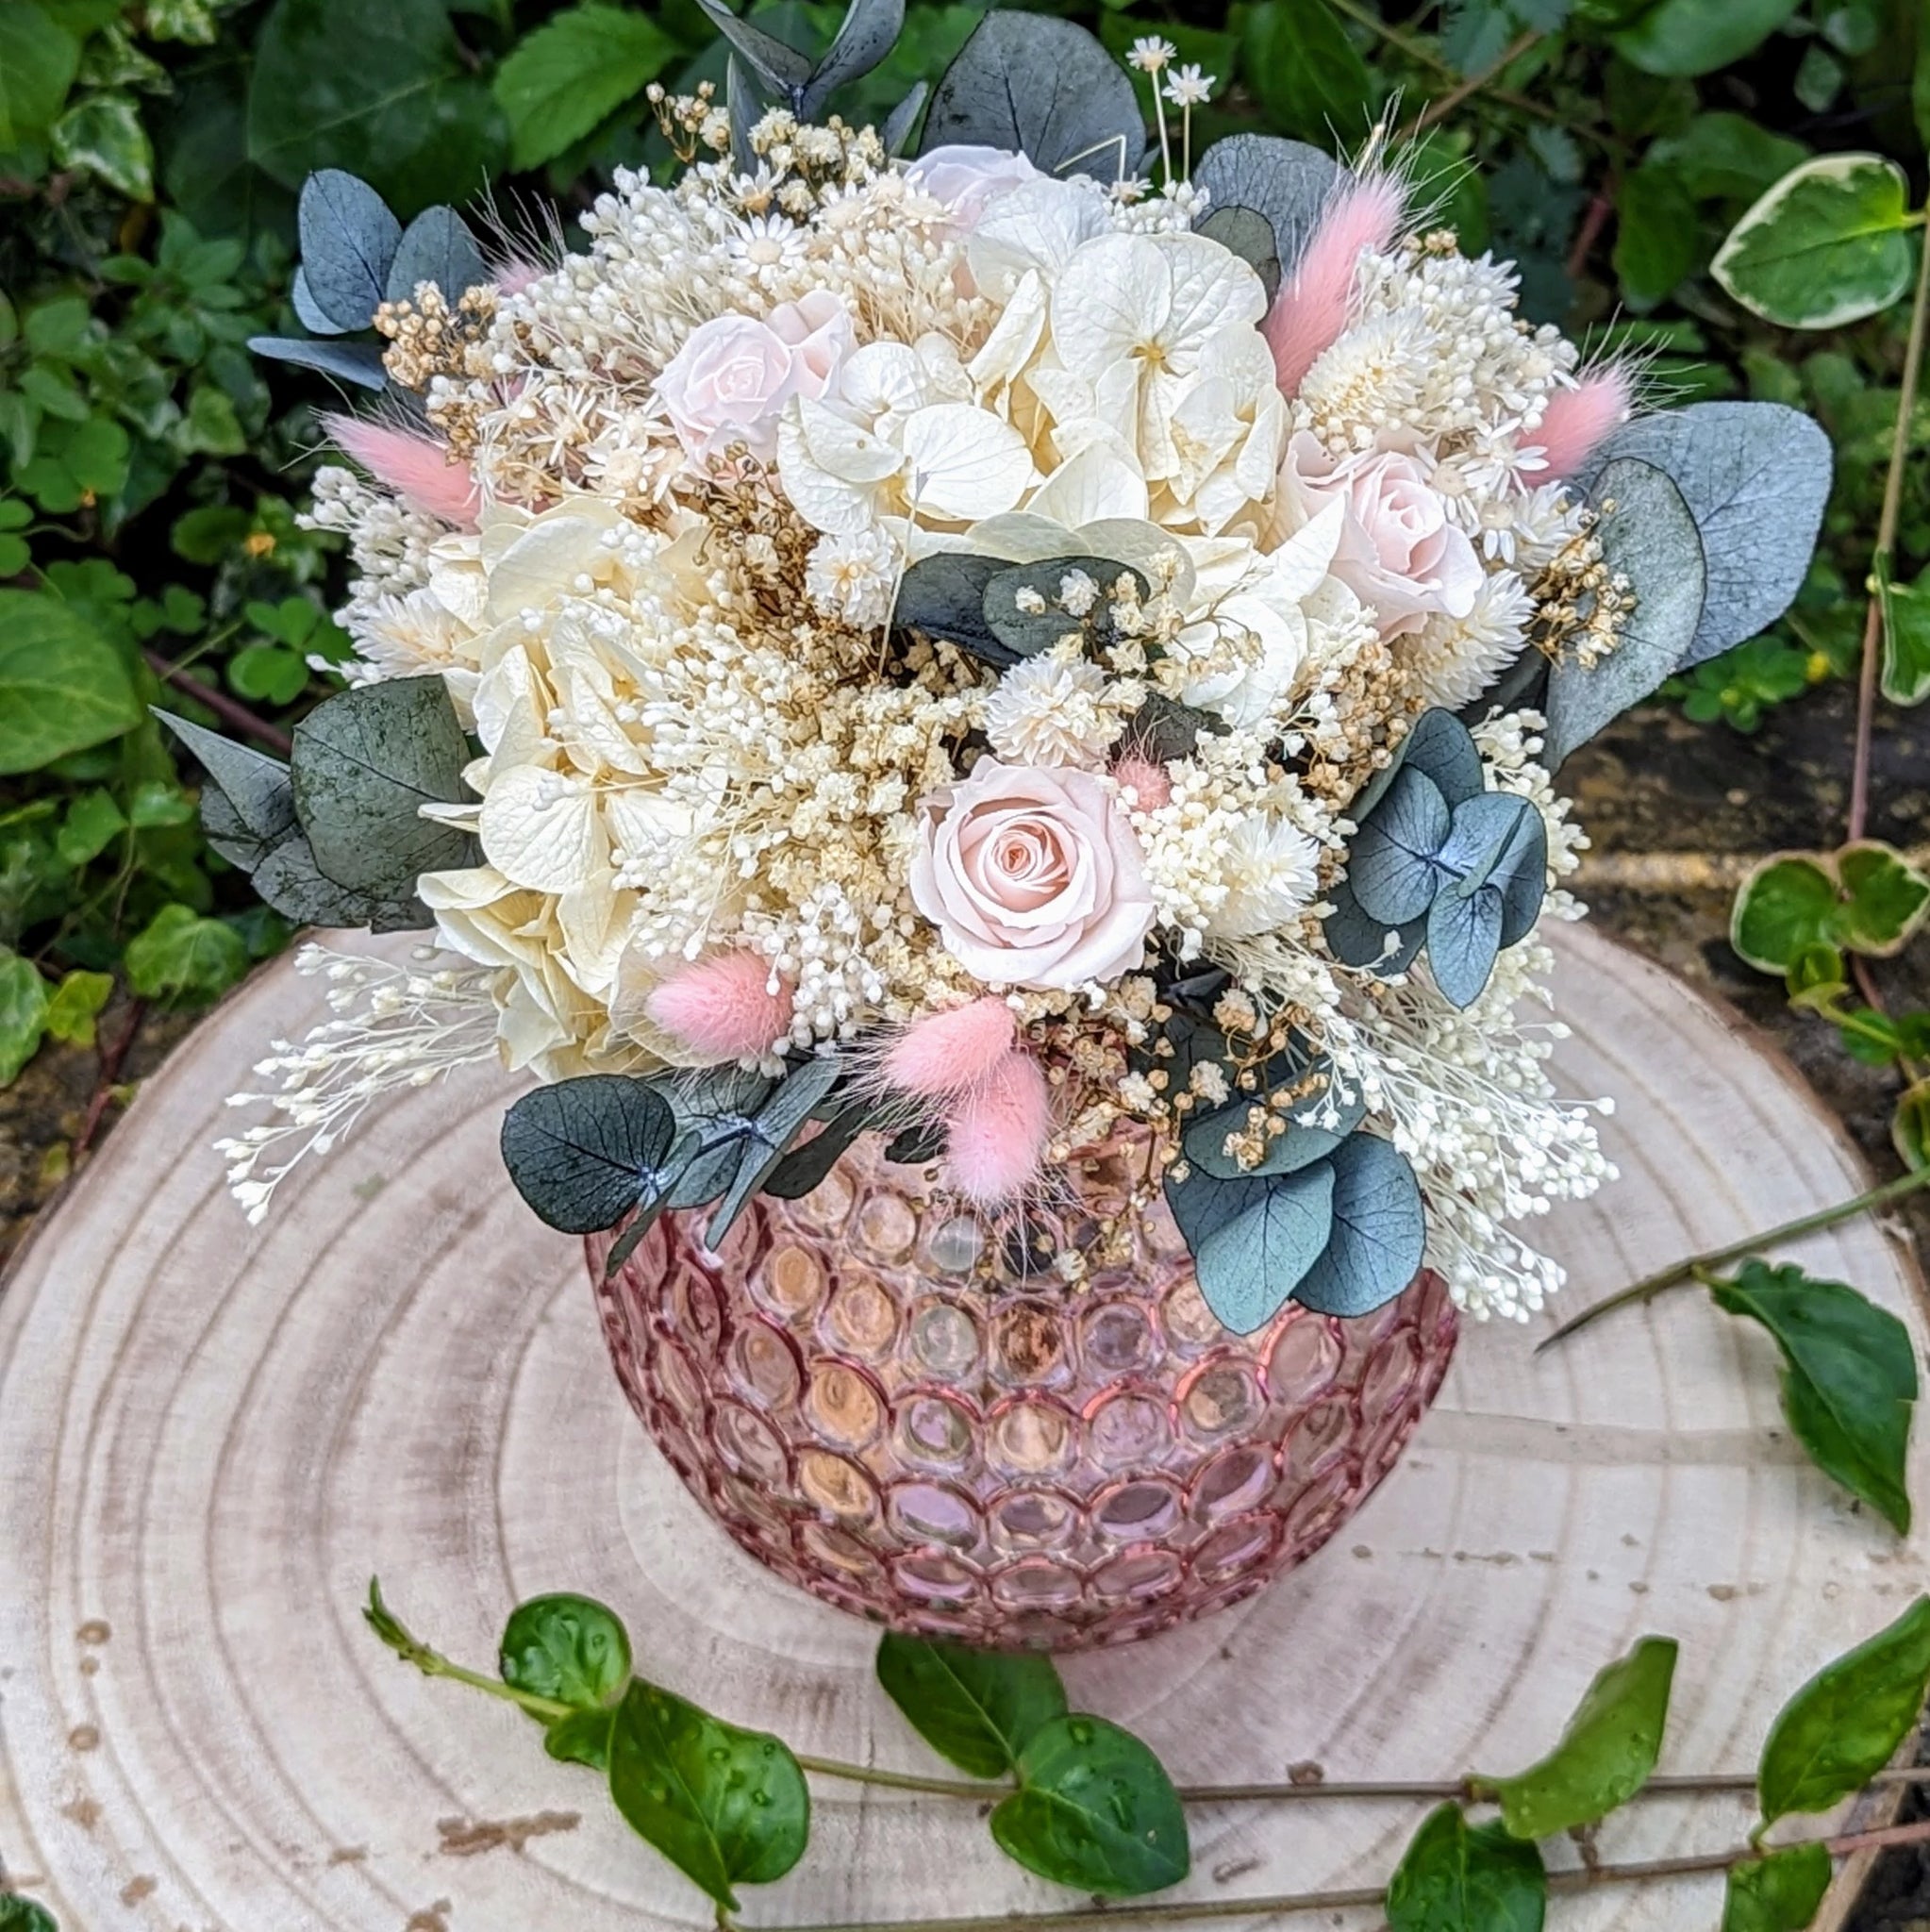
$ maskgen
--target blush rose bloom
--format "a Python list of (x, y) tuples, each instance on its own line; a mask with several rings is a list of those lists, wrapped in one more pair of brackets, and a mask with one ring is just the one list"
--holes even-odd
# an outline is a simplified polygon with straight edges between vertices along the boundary
[(1303, 526), (1331, 501), (1341, 501), (1347, 513), (1330, 574), (1355, 592), (1374, 614), (1384, 639), (1420, 630), (1434, 612), (1459, 619), (1470, 614), (1485, 574), (1469, 537), (1449, 522), (1444, 505), (1415, 458), (1394, 450), (1334, 458), (1312, 432), (1302, 430), (1290, 439), (1279, 479), (1280, 509), (1290, 532)]
[(1041, 172), (1024, 156), (987, 145), (950, 144), (935, 147), (918, 158), (909, 171), (909, 178), (927, 194), (950, 208), (952, 225), (961, 233), (975, 226), (991, 198), (1027, 181), (1041, 178)]
[(714, 318), (696, 328), (659, 375), (656, 390), (688, 455), (699, 460), (713, 459), (734, 443), (744, 443), (756, 457), (768, 460), (774, 455), (778, 419), (791, 395), (821, 399), (835, 382), (844, 358), (856, 345), (850, 311), (829, 291), (812, 291), (798, 301), (779, 306), (764, 320), (737, 314)]
[(1140, 966), (1156, 913), (1138, 842), (1112, 786), (1093, 774), (1072, 769), (1008, 766), (985, 757), (967, 778), (924, 799), (909, 882), (914, 905), (938, 927), (946, 948), (973, 974), (990, 985), (1065, 990), (1112, 978)]

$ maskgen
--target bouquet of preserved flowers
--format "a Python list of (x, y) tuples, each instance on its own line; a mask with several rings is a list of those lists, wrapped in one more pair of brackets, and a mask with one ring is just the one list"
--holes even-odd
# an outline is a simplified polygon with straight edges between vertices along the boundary
[[(544, 1220), (575, 1233), (626, 1226), (618, 1258), (663, 1208), (707, 1209), (713, 1249), (758, 1190), (802, 1193), (869, 1130), (989, 1214), (1023, 1213), (1126, 1116), (1156, 1130), (1162, 1188), (1215, 1315), (1244, 1334), (1293, 1298), (1333, 1315), (1366, 1313), (1431, 1265), (1472, 1313), (1525, 1316), (1561, 1279), (1519, 1224), (1607, 1176), (1587, 1105), (1552, 1088), (1538, 923), (1581, 913), (1563, 885), (1584, 842), (1550, 776), (1572, 748), (1672, 673), (1751, 635), (1783, 609), (1803, 575), (1828, 484), (1827, 441), (1804, 416), (1766, 404), (1637, 414), (1637, 377), (1517, 317), (1512, 272), (1428, 225), (1383, 142), (1349, 169), (1299, 142), (1239, 134), (1192, 157), (1190, 115), (1213, 83), (1151, 38), (1123, 69), (1071, 23), (991, 13), (937, 88), (873, 129), (825, 114), (835, 90), (882, 58), (903, 17), (896, 0), (858, 0), (819, 63), (705, 0), (731, 47), (729, 97), (651, 95), (682, 168), (670, 187), (624, 175), (586, 218), (588, 252), (493, 263), (448, 208), (402, 226), (353, 176), (324, 172), (304, 191), (297, 309), (314, 336), (256, 346), (382, 390), (374, 414), (332, 420), (355, 468), (322, 473), (313, 521), (350, 540), (349, 686), (300, 726), (289, 768), (183, 724), (208, 771), (208, 829), (273, 907), (317, 924), (433, 928), (433, 951), (406, 965), (310, 952), (339, 1017), (265, 1061), (274, 1118), (226, 1142), (235, 1191), (256, 1219), (294, 1160), (334, 1140), (381, 1090), (491, 1056), (544, 1082), (509, 1110), (502, 1143), (511, 1178)], [(1047, 1260), (1071, 1284), (1105, 1259), (1107, 1232)]]

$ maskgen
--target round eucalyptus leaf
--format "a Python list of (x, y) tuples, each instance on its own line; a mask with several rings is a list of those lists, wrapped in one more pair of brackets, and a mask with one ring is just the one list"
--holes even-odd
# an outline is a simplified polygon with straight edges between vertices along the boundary
[(1460, 885), (1449, 885), (1437, 897), (1426, 918), (1428, 967), (1439, 991), (1457, 1009), (1470, 1007), (1488, 984), (1500, 948), (1504, 916), (1502, 894), (1485, 883), (1470, 890)]
[[(1373, 919), (1361, 908), (1349, 882), (1343, 877), (1327, 890), (1327, 899), (1333, 909), (1323, 925), (1328, 948), (1343, 963), (1361, 968), (1373, 968), (1384, 976), (1406, 971), (1421, 952), (1425, 934), (1425, 918), (1392, 928), (1384, 921)], [(1390, 937), (1395, 941), (1391, 951), (1387, 944)]]
[(665, 1167), (676, 1137), (677, 1120), (669, 1103), (648, 1082), (628, 1075), (594, 1074), (545, 1085), (521, 1097), (506, 1114), (501, 1138), (503, 1159), (515, 1187), (541, 1220), (564, 1233), (584, 1234), (607, 1230), (634, 1208), (660, 1205), (672, 1178)]
[(1409, 1162), (1389, 1141), (1372, 1133), (1356, 1132), (1347, 1138), (1324, 1165), (1331, 1176), (1329, 1240), (1293, 1291), (1294, 1299), (1323, 1313), (1342, 1316), (1365, 1315), (1398, 1295), (1410, 1284), (1422, 1266), (1425, 1237), (1425, 1218), (1420, 1190)]
[(388, 301), (411, 301), (420, 283), (434, 283), (453, 310), (465, 292), (489, 281), (491, 277), (471, 230), (453, 208), (438, 205), (417, 216), (403, 234), (391, 264), (387, 283)]
[(1159, 1760), (1143, 1742), (1118, 1725), (1095, 1717), (1076, 1713), (1057, 1718), (1034, 1734), (1019, 1758), (1020, 1789), (997, 1807), (989, 1822), (1000, 1848), (1027, 1870), (1060, 1884), (1110, 1896), (1139, 1896), (1177, 1884), (1190, 1874), (1190, 1845), (1184, 1808)]
[(1273, 233), (1273, 258), (1282, 275), (1291, 274), (1328, 201), (1346, 175), (1328, 153), (1308, 143), (1268, 135), (1238, 133), (1211, 144), (1193, 166), (1192, 181), (1208, 194), (1206, 225), (1213, 220), (1212, 210), (1232, 208), (1250, 209), (1268, 222)]
[(987, 145), (1023, 154), (1047, 174), (1083, 173), (1108, 184), (1129, 173), (1144, 144), (1144, 121), (1130, 76), (1090, 33), (1072, 22), (1030, 12), (999, 10), (986, 15), (940, 81), (926, 119), (920, 152), (957, 143)]
[[(1268, 1137), (1261, 1161), (1244, 1169), (1224, 1150), (1227, 1137), (1247, 1131), (1250, 1112), (1262, 1102), (1256, 1098), (1237, 1101), (1190, 1122), (1182, 1140), (1188, 1163), (1217, 1179), (1278, 1175), (1298, 1172), (1329, 1156), (1365, 1116), (1365, 1102), (1356, 1099), (1338, 1108), (1336, 1124), (1306, 1124), (1288, 1114), (1284, 1132)], [(1315, 1097), (1300, 1111), (1314, 1114), (1323, 1103)]]
[[(1117, 561), (1092, 556), (1073, 554), (1001, 569), (985, 583), (981, 607), (984, 625), (1015, 657), (1031, 657), (1046, 651), (1069, 634), (1097, 641), (1111, 639), (1112, 627), (1107, 608), (1111, 588), (1123, 574), (1133, 579), (1142, 599), (1149, 595), (1150, 584), (1141, 573)], [(1063, 586), (1075, 573), (1097, 586), (1097, 597), (1083, 614), (1075, 615), (1065, 608)], [(1036, 611), (1026, 607), (1036, 601), (1045, 608)]]
[(1547, 860), (1546, 828), (1540, 813), (1530, 800), (1510, 793), (1484, 792), (1456, 807), (1450, 835), (1440, 853), (1440, 863), (1467, 888), (1490, 887), (1500, 894), (1503, 910), (1500, 943), (1503, 948), (1518, 943), (1532, 929), (1545, 895)]
[(1270, 306), (1277, 293), (1283, 275), (1277, 234), (1271, 221), (1256, 209), (1231, 205), (1213, 207), (1198, 225), (1198, 232), (1217, 242), (1248, 263), (1260, 277)]
[(389, 268), (404, 230), (378, 192), (356, 175), (337, 168), (322, 168), (309, 175), (301, 187), (297, 216), (304, 290), (308, 302), (327, 319), (330, 334), (368, 328), (385, 297)]
[(1425, 915), (1445, 877), (1439, 857), (1451, 830), (1450, 808), (1434, 781), (1409, 763), (1402, 771), (1358, 831), (1348, 856), (1348, 881), (1363, 912), (1395, 927)]
[(1283, 1175), (1222, 1179), (1195, 1171), (1183, 1181), (1167, 1180), (1165, 1196), (1190, 1251), (1203, 1298), (1221, 1324), (1234, 1334), (1249, 1334), (1265, 1325), (1320, 1259), (1333, 1231), (1334, 1172), (1331, 1160)]

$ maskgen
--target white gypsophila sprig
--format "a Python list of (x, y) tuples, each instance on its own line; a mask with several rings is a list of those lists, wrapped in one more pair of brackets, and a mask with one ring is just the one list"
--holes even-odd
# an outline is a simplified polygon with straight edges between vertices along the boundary
[(253, 1225), (264, 1220), (276, 1187), (306, 1156), (325, 1154), (357, 1125), (371, 1105), (389, 1092), (433, 1083), (462, 1067), (495, 1060), (497, 1023), (494, 973), (471, 967), (404, 967), (373, 958), (336, 955), (311, 943), (298, 951), (295, 970), (328, 981), (327, 1004), (338, 1016), (312, 1028), (299, 1044), (279, 1040), (253, 1071), (278, 1083), (272, 1090), (230, 1095), (230, 1107), (267, 1107), (275, 1118), (214, 1143), (228, 1162), (228, 1186)]

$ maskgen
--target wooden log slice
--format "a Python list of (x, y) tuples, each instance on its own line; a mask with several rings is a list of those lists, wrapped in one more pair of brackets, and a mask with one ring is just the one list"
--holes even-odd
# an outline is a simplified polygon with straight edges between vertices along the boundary
[[(281, 963), (253, 981), (156, 1077), (19, 1263), (0, 1302), (0, 1852), (9, 1882), (43, 1900), (68, 1932), (585, 1932), (708, 1925), (705, 1902), (619, 1823), (592, 1774), (548, 1760), (520, 1713), (397, 1663), (363, 1628), (358, 1609), (372, 1573), (423, 1636), (486, 1668), (511, 1604), (554, 1588), (602, 1595), (627, 1618), (643, 1672), (734, 1719), (776, 1729), (799, 1749), (908, 1770), (935, 1764), (872, 1681), (874, 1631), (772, 1580), (705, 1519), (642, 1438), (605, 1360), (578, 1245), (538, 1225), (502, 1178), (495, 1143), (507, 1086), (484, 1072), (405, 1095), (285, 1185), (264, 1227), (246, 1228), (210, 1148), (264, 1044), (323, 1016), (319, 987)], [(1404, 1463), (1327, 1551), (1243, 1607), (1145, 1644), (1067, 1663), (1074, 1701), (1140, 1730), (1181, 1780), (1276, 1779), (1306, 1764), (1339, 1780), (1516, 1769), (1550, 1745), (1593, 1671), (1648, 1631), (1683, 1642), (1665, 1767), (1749, 1770), (1773, 1711), (1808, 1672), (1894, 1616), (1930, 1579), (1925, 1540), (1900, 1541), (1808, 1467), (1782, 1424), (1770, 1340), (1682, 1291), (1535, 1360), (1535, 1329), (1471, 1326), (1444, 1393)], [(1572, 1268), (1574, 1307), (1671, 1259), (1855, 1192), (1867, 1177), (1811, 1094), (1739, 1019), (1584, 928), (1559, 933), (1560, 1079), (1571, 1094), (1617, 1096), (1606, 1136), (1622, 1182), (1539, 1231)], [(970, 1804), (819, 1783), (812, 1849), (788, 1880), (746, 1897), (746, 1924), (772, 1927), (1076, 1904), (1002, 1861)], [(1415, 1806), (1323, 1802), (1197, 1810), (1192, 1893), (1204, 1898), (1360, 1885), (1387, 1873), (1420, 1815)], [(1643, 1859), (1738, 1842), (1749, 1818), (1740, 1798), (1645, 1804), (1603, 1830), (1603, 1857)], [(1702, 1880), (1559, 1901), (1556, 1932), (1676, 1932), (1716, 1923), (1719, 1884)], [(1791, 1251), (1924, 1327), (1912, 1268), (1880, 1229), (1858, 1222)]]

